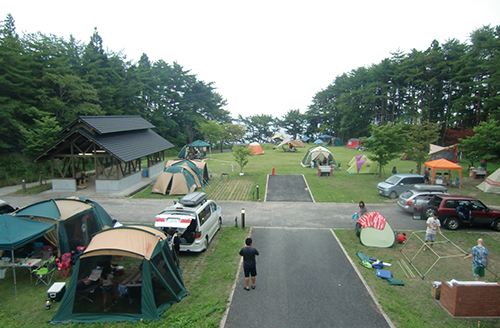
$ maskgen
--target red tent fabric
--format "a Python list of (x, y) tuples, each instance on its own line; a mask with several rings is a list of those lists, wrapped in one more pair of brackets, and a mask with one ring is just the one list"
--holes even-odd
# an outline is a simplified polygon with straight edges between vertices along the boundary
[(383, 230), (385, 227), (386, 223), (386, 219), (380, 213), (374, 212), (370, 212), (365, 214), (360, 218), (356, 221), (361, 225), (361, 228), (370, 227), (372, 227), (379, 230)]

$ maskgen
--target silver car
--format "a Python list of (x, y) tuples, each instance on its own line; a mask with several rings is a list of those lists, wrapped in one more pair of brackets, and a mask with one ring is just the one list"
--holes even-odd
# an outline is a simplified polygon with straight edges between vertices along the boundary
[(16, 210), (15, 208), (6, 202), (0, 199), (0, 214), (10, 213)]
[(180, 251), (195, 252), (201, 252), (207, 249), (208, 245), (222, 225), (221, 208), (215, 204), (214, 200), (207, 200), (207, 195), (202, 192), (192, 192), (183, 197), (171, 206), (167, 207), (155, 217), (155, 226), (167, 232), (169, 228), (176, 230), (180, 238)]
[(431, 185), (415, 185), (411, 190), (407, 190), (400, 195), (397, 203), (400, 208), (404, 211), (411, 213), (413, 212), (413, 204), (417, 196), (426, 196), (438, 194), (447, 194), (447, 188), (443, 186)]
[(381, 195), (394, 199), (402, 193), (408, 189), (412, 189), (415, 185), (420, 184), (424, 185), (425, 181), (423, 176), (415, 174), (394, 174), (385, 181), (381, 182), (377, 185), (377, 192)]

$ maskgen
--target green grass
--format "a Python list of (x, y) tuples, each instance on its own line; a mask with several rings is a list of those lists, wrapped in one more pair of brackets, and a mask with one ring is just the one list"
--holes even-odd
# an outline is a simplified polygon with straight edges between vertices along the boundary
[[(308, 148), (301, 148), (298, 153), (286, 153), (281, 150), (272, 150), (270, 145), (264, 145), (265, 154), (261, 156), (252, 156), (244, 170), (244, 176), (239, 176), (239, 166), (233, 171), (230, 164), (235, 164), (232, 153), (212, 153), (207, 160), (211, 184), (202, 189), (213, 199), (255, 200), (255, 186), (259, 185), (261, 200), (264, 196), (267, 178), (275, 165), (276, 174), (304, 174), (316, 202), (357, 202), (362, 199), (367, 203), (386, 203), (390, 206), (395, 206), (395, 201), (378, 195), (375, 186), (390, 175), (390, 168), (396, 166), (399, 172), (407, 172), (415, 166), (415, 162), (395, 160), (388, 164), (381, 177), (376, 175), (350, 175), (344, 171), (352, 157), (362, 152), (340, 147), (330, 147), (337, 161), (342, 164), (343, 170), (334, 171), (334, 178), (316, 177), (316, 171), (299, 165)], [(477, 327), (477, 319), (452, 319), (431, 297), (431, 283), (435, 280), (463, 279), (471, 280), (471, 262), (460, 258), (441, 259), (423, 280), (419, 278), (407, 278), (397, 263), (402, 257), (400, 244), (388, 249), (369, 248), (362, 246), (352, 230), (334, 230), (342, 244), (396, 327)], [(189, 293), (180, 303), (174, 304), (163, 316), (164, 322), (116, 323), (104, 323), (86, 324), (85, 327), (126, 327), (147, 325), (157, 327), (218, 327), (235, 279), (239, 261), (237, 253), (249, 231), (224, 226), (206, 252), (199, 254), (181, 254), (182, 277)], [(12, 283), (12, 271), (8, 270), (5, 279), (0, 280), (0, 294), (3, 300), (0, 320), (5, 327), (49, 327), (48, 320), (55, 314), (58, 304), (50, 311), (44, 310), (47, 286), (30, 284), (28, 271), (17, 269), (19, 299), (14, 301), (14, 291)], [(496, 280), (494, 273), (500, 272), (500, 234), (492, 232), (487, 233), (463, 231), (452, 232), (444, 230), (445, 235), (465, 251), (469, 251), (479, 237), (484, 238), (490, 253), (492, 271), (487, 273), (488, 280)], [(356, 254), (358, 250), (394, 265), (390, 268), (396, 279), (403, 279), (405, 286), (389, 286), (385, 280), (375, 277), (374, 270), (362, 267)], [(470, 180), (464, 170), (463, 189), (450, 188), (450, 193), (474, 196), (489, 205), (500, 205), (500, 195), (486, 194), (475, 188), (481, 180)], [(423, 272), (435, 261), (430, 252), (418, 256), (415, 265)], [(135, 197), (152, 198), (178, 198), (181, 196), (167, 196), (151, 194), (151, 186)], [(499, 320), (481, 320), (481, 327), (500, 327)], [(415, 252), (414, 248), (419, 244), (413, 236), (406, 248), (409, 253)], [(442, 251), (450, 253), (457, 251), (447, 245)], [(489, 163), (488, 171), (493, 172), (497, 167)], [(68, 324), (69, 328), (83, 325)], [(229, 176), (220, 176), (225, 171)]]
[[(372, 290), (381, 305), (396, 327), (408, 328), (429, 327), (451, 327), (455, 328), (468, 327), (477, 327), (477, 320), (452, 318), (431, 296), (432, 281), (453, 280), (473, 280), (472, 273), (472, 263), (470, 259), (465, 261), (459, 251), (448, 244), (435, 245), (436, 252), (446, 255), (457, 255), (457, 257), (440, 259), (423, 280), (419, 277), (407, 278), (404, 272), (398, 264), (398, 260), (402, 259), (401, 250), (404, 245), (398, 244), (391, 248), (368, 248), (360, 244), (359, 240), (352, 230), (335, 230), (336, 234), (363, 277)], [(444, 235), (459, 247), (468, 252), (475, 245), (478, 238), (483, 238), (490, 254), (490, 265), (485, 277), (489, 281), (498, 281), (497, 275), (500, 274), (500, 237), (498, 233), (490, 232), (485, 233), (462, 231), (451, 232), (444, 229)], [(393, 274), (394, 278), (404, 281), (405, 286), (391, 286), (385, 280), (375, 276), (375, 269), (367, 269), (360, 264), (360, 260), (356, 253), (360, 251), (366, 255), (375, 257), (392, 265), (389, 269)], [(436, 258), (431, 252), (427, 251), (416, 256), (414, 260), (417, 267), (428, 269), (434, 262)], [(404, 250), (410, 254), (416, 254), (416, 247), (422, 245), (413, 236)], [(499, 327), (500, 322), (497, 320), (481, 319), (481, 327)], [(413, 248), (409, 252), (408, 248)], [(411, 269), (416, 274), (415, 269)]]
[[(317, 177), (317, 169), (303, 168), (300, 164), (306, 153), (309, 146), (305, 148), (298, 148), (298, 152), (292, 153), (280, 150), (273, 150), (271, 144), (264, 144), (265, 154), (249, 157), (249, 163), (243, 168), (244, 176), (239, 176), (240, 168), (235, 164), (233, 152), (211, 152), (206, 160), (210, 177), (210, 185), (200, 189), (208, 194), (210, 198), (218, 200), (234, 200), (251, 201), (256, 199), (256, 186), (259, 185), (259, 194), (261, 201), (264, 197), (266, 188), (267, 176), (271, 174), (274, 165), (276, 174), (282, 175), (289, 174), (303, 174), (316, 202), (329, 202), (356, 203), (362, 200), (366, 203), (384, 203), (393, 204), (397, 201), (379, 195), (376, 191), (377, 184), (390, 176), (392, 167), (396, 166), (399, 173), (405, 173), (415, 169), (416, 163), (412, 161), (393, 160), (382, 170), (382, 176), (367, 174), (350, 174), (346, 172), (347, 165), (355, 155), (370, 153), (366, 151), (362, 152), (344, 147), (325, 147), (331, 150), (337, 162), (341, 163), (342, 169), (334, 171), (333, 177)], [(500, 196), (496, 194), (487, 194), (475, 187), (483, 180), (473, 180), (468, 178), (468, 162), (463, 162), (463, 181), (461, 189), (453, 186), (449, 186), (449, 193), (475, 197), (481, 200), (486, 204), (500, 206)], [(134, 197), (151, 198), (179, 198), (179, 196), (165, 196), (151, 193), (152, 186)], [(488, 163), (488, 172), (494, 172), (500, 165)], [(452, 172), (452, 177), (458, 177), (458, 172)], [(228, 173), (229, 177), (220, 175), (224, 172)]]
[(30, 187), (26, 187), (24, 191), (21, 189), (18, 190), (14, 193), (17, 195), (24, 195), (37, 194), (44, 191), (50, 190), (52, 188), (52, 184), (50, 181), (49, 183), (45, 183), (43, 184), (37, 185)]
[[(163, 314), (164, 321), (159, 322), (70, 324), (64, 326), (71, 327), (136, 327), (141, 324), (150, 327), (180, 327), (185, 328), (194, 327), (218, 327), (226, 307), (230, 291), (235, 279), (240, 259), (238, 251), (244, 244), (245, 239), (249, 233), (249, 229), (241, 229), (233, 227), (224, 227), (216, 235), (207, 251), (197, 254), (181, 254), (180, 263), (183, 270), (182, 277), (189, 295), (183, 298), (181, 302), (175, 304)], [(18, 299), (15, 301), (12, 270), (7, 270), (5, 278), (0, 280), (0, 294), (3, 300), (0, 315), (1, 327), (53, 327), (48, 321), (54, 316), (60, 303), (54, 303), (51, 310), (45, 310), (46, 291), (49, 287), (42, 284), (37, 285), (30, 283), (28, 269), (18, 268), (16, 272), (18, 292)], [(65, 280), (69, 284), (70, 276)], [(54, 281), (65, 281), (59, 278)]]

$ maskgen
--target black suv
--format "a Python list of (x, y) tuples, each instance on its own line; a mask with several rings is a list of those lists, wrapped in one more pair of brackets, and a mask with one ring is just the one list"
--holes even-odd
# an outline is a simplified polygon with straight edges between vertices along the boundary
[[(489, 208), (476, 198), (456, 195), (435, 195), (424, 205), (416, 205), (414, 208), (415, 212), (421, 212), (421, 218), (426, 219), (436, 213), (442, 224), (449, 230), (458, 230), (463, 224), (474, 225), (488, 225), (496, 231), (500, 231), (500, 211)], [(417, 204), (421, 203), (417, 201)]]

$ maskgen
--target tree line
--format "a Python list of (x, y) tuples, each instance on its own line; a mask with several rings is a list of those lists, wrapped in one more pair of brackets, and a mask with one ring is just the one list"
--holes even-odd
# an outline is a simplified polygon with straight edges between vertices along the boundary
[[(227, 101), (217, 92), (213, 82), (200, 81), (196, 76), (176, 62), (169, 64), (162, 60), (152, 62), (145, 53), (137, 62), (128, 59), (123, 54), (105, 50), (103, 41), (96, 28), (88, 43), (69, 38), (33, 33), (20, 36), (16, 33), (14, 18), (9, 14), (0, 25), (0, 154), (22, 152), (32, 157), (52, 143), (58, 136), (59, 130), (80, 115), (140, 115), (156, 126), (155, 131), (178, 147), (200, 138), (222, 147), (226, 142), (249, 141), (267, 142), (279, 129), (283, 129), (294, 138), (302, 136), (314, 137), (321, 134), (332, 134), (345, 142), (351, 137), (370, 137), (374, 126), (403, 124), (410, 125), (434, 124), (438, 130), (437, 144), (452, 144), (474, 133), (472, 129), (484, 122), (497, 122), (500, 118), (500, 50), (499, 27), (485, 26), (471, 33), (470, 42), (463, 42), (453, 39), (441, 44), (435, 40), (424, 52), (414, 49), (409, 53), (397, 52), (371, 67), (361, 67), (336, 77), (331, 84), (314, 95), (312, 103), (304, 114), (293, 108), (280, 118), (265, 114), (233, 118), (225, 108)], [(408, 127), (403, 131), (414, 131)]]
[(379, 125), (400, 123), (415, 124), (430, 122), (438, 125), (440, 134), (439, 143), (443, 144), (456, 142), (457, 136), (464, 137), (475, 127), (489, 119), (500, 120), (500, 26), (495, 27), (485, 26), (472, 32), (468, 43), (452, 39), (441, 44), (435, 39), (425, 51), (414, 49), (407, 53), (396, 51), (391, 57), (369, 67), (361, 67), (336, 77), (331, 85), (316, 94), (306, 114), (308, 123), (306, 133), (310, 134), (328, 132), (333, 132), (343, 140), (353, 137), (370, 136), (371, 124)]

